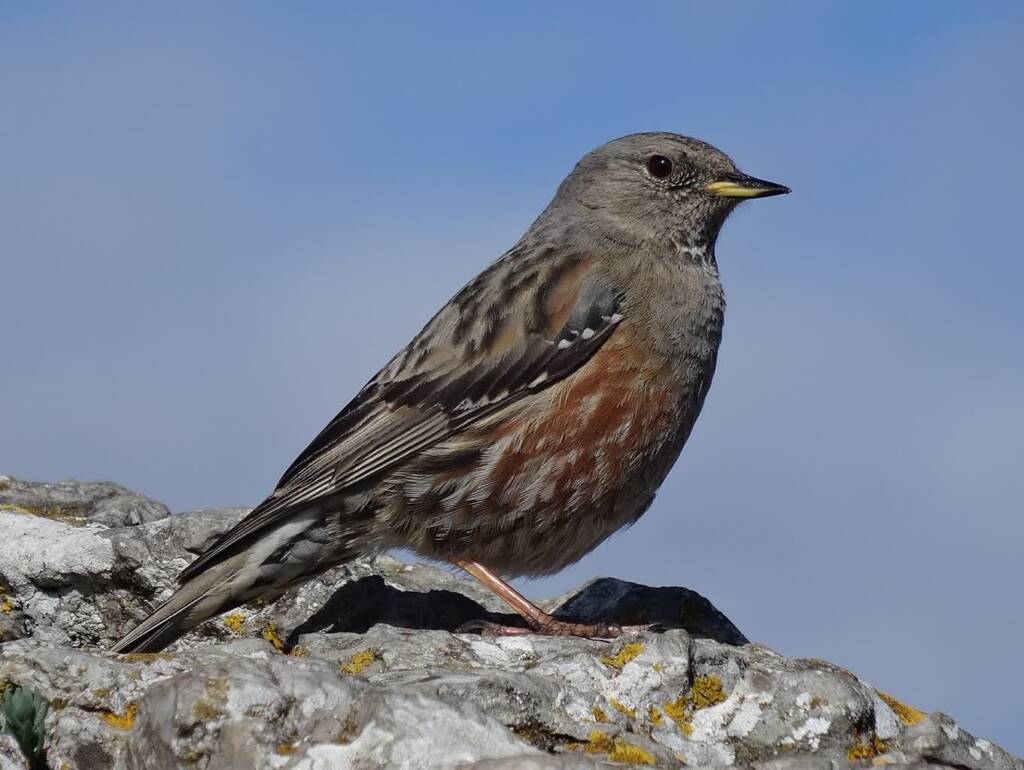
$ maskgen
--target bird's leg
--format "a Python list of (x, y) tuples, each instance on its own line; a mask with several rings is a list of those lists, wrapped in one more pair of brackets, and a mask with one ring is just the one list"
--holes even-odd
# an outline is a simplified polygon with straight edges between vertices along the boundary
[(496, 574), (484, 566), (476, 562), (465, 560), (456, 560), (455, 564), (474, 577), (509, 605), (524, 618), (528, 628), (485, 623), (481, 628), (485, 635), (520, 635), (532, 633), (562, 636), (575, 636), (599, 638), (616, 638), (626, 631), (647, 629), (646, 626), (624, 626), (605, 624), (586, 624), (561, 621), (539, 608)]

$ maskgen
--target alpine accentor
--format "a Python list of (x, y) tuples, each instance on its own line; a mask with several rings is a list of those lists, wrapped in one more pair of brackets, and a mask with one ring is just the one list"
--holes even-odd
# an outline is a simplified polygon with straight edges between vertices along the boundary
[(503, 581), (501, 576), (550, 574), (566, 567), (644, 513), (679, 454), (700, 411), (715, 369), (725, 306), (714, 249), (721, 224), (740, 200), (788, 193), (788, 188), (741, 174), (726, 155), (702, 141), (668, 133), (642, 133), (614, 140), (585, 156), (559, 187), (553, 200), (514, 247), (459, 291), (320, 433), (287, 470), (273, 493), (180, 574), (181, 588), (113, 647), (117, 651), (155, 651), (209, 617), (259, 597), (268, 600), (334, 566), (360, 555), (399, 547), (460, 566), (507, 600), (535, 632), (616, 636), (621, 626), (568, 624), (550, 617)]

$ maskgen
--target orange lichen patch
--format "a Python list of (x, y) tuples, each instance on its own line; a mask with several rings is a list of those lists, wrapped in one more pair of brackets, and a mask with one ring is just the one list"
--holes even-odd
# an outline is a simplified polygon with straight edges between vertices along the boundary
[(275, 625), (271, 623), (268, 623), (262, 633), (262, 637), (271, 643), (278, 652), (282, 651), (284, 647), (284, 642), (278, 634)]
[(865, 740), (858, 737), (857, 742), (852, 745), (847, 749), (846, 754), (848, 760), (853, 761), (863, 759), (870, 759), (886, 752), (889, 747), (887, 743), (876, 736), (872, 736), (870, 740)]
[(107, 711), (101, 712), (100, 717), (109, 725), (120, 730), (129, 730), (133, 727), (138, 708), (137, 704), (133, 702), (128, 705), (123, 714), (119, 714)]
[(629, 662), (634, 659), (642, 653), (644, 649), (643, 643), (639, 642), (631, 642), (626, 644), (614, 655), (605, 655), (601, 657), (601, 661), (605, 664), (616, 669), (621, 669)]
[(897, 716), (903, 724), (908, 726), (916, 724), (922, 721), (927, 717), (926, 713), (900, 701), (892, 696), (880, 691), (876, 691), (879, 698), (889, 706)]
[(347, 661), (339, 666), (341, 671), (351, 675), (355, 675), (359, 674), (372, 664), (380, 659), (379, 653), (375, 650), (371, 649), (366, 649), (355, 654)]
[(242, 631), (246, 617), (242, 612), (233, 612), (225, 617), (223, 620), (224, 625), (236, 634), (240, 634)]
[(286, 756), (294, 754), (297, 750), (297, 743), (283, 743), (275, 746), (275, 753), (282, 756)]

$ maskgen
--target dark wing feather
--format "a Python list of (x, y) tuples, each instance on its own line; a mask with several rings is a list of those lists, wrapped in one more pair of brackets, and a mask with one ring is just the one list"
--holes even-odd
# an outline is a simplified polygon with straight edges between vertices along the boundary
[[(502, 259), (454, 298), (394, 360), (382, 370), (324, 429), (285, 472), (275, 492), (182, 572), (178, 580), (186, 581), (298, 509), (375, 478), (404, 461), (529, 394), (551, 386), (581, 367), (606, 341), (622, 318), (619, 294), (606, 275), (588, 270), (535, 271), (516, 284), (505, 273), (515, 267)], [(476, 285), (481, 281), (502, 282), (504, 292), (479, 292)], [(468, 313), (486, 320), (460, 332), (460, 324)], [(537, 301), (538, 294), (554, 298), (561, 292), (563, 308), (553, 301)]]

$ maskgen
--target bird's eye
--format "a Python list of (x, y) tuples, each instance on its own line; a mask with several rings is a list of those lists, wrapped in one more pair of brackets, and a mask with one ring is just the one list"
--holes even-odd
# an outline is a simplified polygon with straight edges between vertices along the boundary
[(646, 167), (649, 174), (653, 177), (659, 179), (667, 178), (672, 172), (673, 168), (673, 164), (667, 157), (660, 155), (653, 155), (646, 161)]

